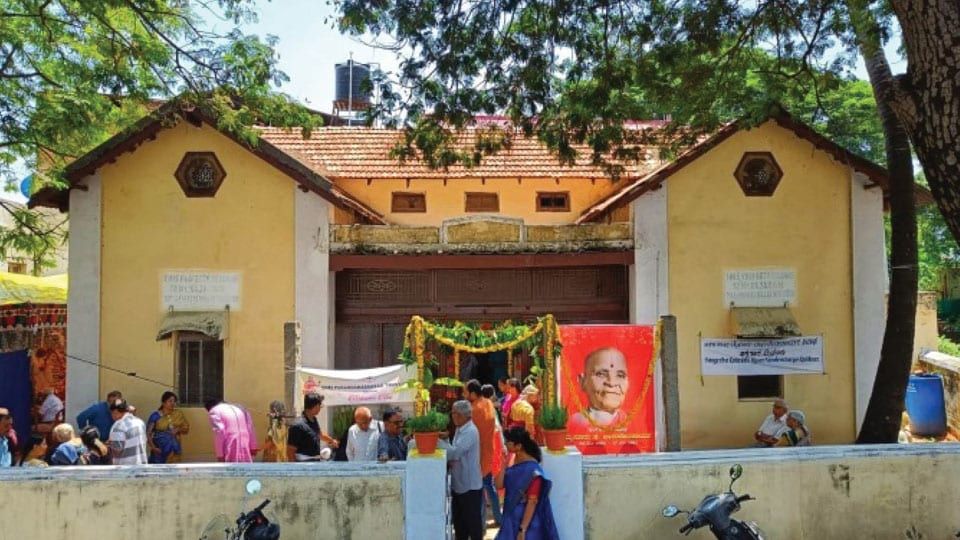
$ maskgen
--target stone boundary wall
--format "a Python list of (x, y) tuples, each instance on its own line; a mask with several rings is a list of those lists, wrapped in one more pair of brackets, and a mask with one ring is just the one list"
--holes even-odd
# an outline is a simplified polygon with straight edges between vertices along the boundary
[(917, 368), (927, 372), (939, 373), (942, 377), (944, 386), (944, 395), (948, 425), (955, 432), (960, 432), (960, 359), (946, 354), (934, 351), (930, 351), (921, 355), (916, 364)]
[(101, 540), (105, 538), (156, 539), (197, 539), (210, 521), (218, 514), (223, 514), (231, 525), (240, 513), (248, 478), (258, 478), (262, 483), (262, 492), (247, 499), (244, 510), (250, 510), (265, 499), (272, 499), (265, 512), (281, 525), (281, 538), (378, 539), (391, 540), (404, 538), (403, 486), (405, 466), (393, 463), (361, 465), (338, 463), (158, 465), (143, 467), (61, 467), (41, 469), (14, 468), (0, 471), (0, 493), (4, 494), (0, 514), (4, 517), (0, 538), (68, 538), (72, 540)]
[[(745, 502), (736, 517), (757, 522), (770, 539), (947, 539), (960, 530), (955, 479), (960, 472), (960, 444), (941, 443), (916, 445), (833, 446), (786, 449), (697, 451), (630, 457), (597, 457), (584, 460), (586, 539), (659, 539), (682, 538), (676, 531), (686, 522), (679, 516), (670, 520), (659, 515), (662, 507), (672, 503), (689, 511), (706, 495), (727, 489), (729, 466), (740, 462), (745, 472), (733, 488), (739, 495), (750, 494), (758, 500)], [(697, 538), (711, 537), (708, 531), (693, 532)]]
[[(855, 538), (890, 539), (951, 538), (960, 528), (954, 479), (960, 475), (960, 444), (935, 443), (918, 445), (829, 446), (793, 449), (751, 449), (583, 458), (581, 470), (576, 459), (544, 464), (555, 483), (554, 514), (570, 520), (568, 531), (577, 529), (576, 518), (583, 516), (585, 538), (599, 540), (676, 538), (684, 520), (662, 518), (659, 510), (668, 503), (690, 510), (706, 495), (727, 489), (729, 466), (740, 462), (745, 474), (734, 486), (738, 494), (750, 494), (758, 500), (746, 502), (736, 517), (756, 521), (770, 538), (809, 539)], [(266, 498), (272, 499), (268, 511), (282, 527), (282, 538), (443, 540), (448, 532), (443, 493), (447, 482), (443, 454), (435, 458), (413, 458), (405, 463), (371, 464), (335, 463), (293, 464), (217, 464), (134, 467), (16, 468), (0, 471), (4, 522), (2, 538), (68, 538), (76, 540), (111, 538), (198, 538), (206, 525), (220, 513), (232, 522), (240, 512), (246, 480), (257, 477), (264, 486), (260, 494), (247, 499), (245, 509), (250, 509)], [(582, 499), (569, 492), (579, 478), (583, 480)], [(709, 537), (707, 530), (693, 535)], [(563, 537), (578, 540), (578, 534)]]

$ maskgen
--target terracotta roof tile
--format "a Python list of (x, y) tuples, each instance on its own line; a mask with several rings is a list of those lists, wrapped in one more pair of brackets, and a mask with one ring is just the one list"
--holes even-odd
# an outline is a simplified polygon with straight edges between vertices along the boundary
[[(603, 169), (590, 163), (590, 150), (585, 146), (578, 148), (579, 154), (576, 162), (573, 166), (559, 164), (558, 157), (536, 140), (518, 136), (513, 139), (511, 147), (493, 155), (484, 157), (479, 166), (467, 169), (461, 165), (453, 166), (446, 170), (432, 170), (419, 160), (402, 163), (389, 155), (391, 150), (402, 138), (398, 130), (360, 127), (323, 127), (313, 131), (309, 139), (303, 139), (299, 131), (276, 128), (262, 128), (263, 138), (312, 168), (318, 173), (332, 179), (423, 178), (573, 178), (596, 178), (608, 176)], [(628, 179), (640, 178), (661, 164), (654, 159), (628, 167), (624, 176)], [(466, 132), (463, 138), (464, 148), (472, 148), (473, 132)]]

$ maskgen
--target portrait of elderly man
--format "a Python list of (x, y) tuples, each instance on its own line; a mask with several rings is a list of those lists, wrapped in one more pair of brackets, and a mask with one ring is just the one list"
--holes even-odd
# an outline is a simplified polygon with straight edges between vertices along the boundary
[(580, 431), (618, 425), (624, 423), (628, 415), (622, 408), (624, 404), (630, 383), (626, 357), (619, 349), (612, 347), (604, 347), (590, 352), (585, 359), (583, 373), (577, 378), (588, 403), (585, 409), (574, 414), (570, 421), (571, 428)]

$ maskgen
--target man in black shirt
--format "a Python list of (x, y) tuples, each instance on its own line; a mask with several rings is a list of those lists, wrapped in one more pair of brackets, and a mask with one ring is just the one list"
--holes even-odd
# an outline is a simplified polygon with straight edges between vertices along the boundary
[(321, 441), (335, 449), (339, 446), (338, 442), (320, 429), (318, 422), (316, 418), (322, 408), (323, 396), (315, 392), (310, 392), (304, 396), (304, 403), (302, 416), (289, 427), (287, 441), (287, 449), (288, 461), (308, 461), (320, 459)]

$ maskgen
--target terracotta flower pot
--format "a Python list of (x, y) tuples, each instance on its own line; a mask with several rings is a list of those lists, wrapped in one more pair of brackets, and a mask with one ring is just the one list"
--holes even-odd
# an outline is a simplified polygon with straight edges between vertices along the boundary
[(565, 450), (567, 433), (567, 429), (562, 429), (558, 430), (543, 430), (547, 448), (550, 452), (560, 452)]
[(439, 432), (414, 432), (413, 436), (416, 443), (417, 452), (422, 455), (431, 455), (435, 453), (439, 437)]

